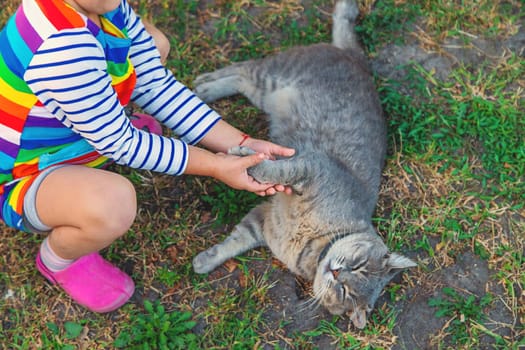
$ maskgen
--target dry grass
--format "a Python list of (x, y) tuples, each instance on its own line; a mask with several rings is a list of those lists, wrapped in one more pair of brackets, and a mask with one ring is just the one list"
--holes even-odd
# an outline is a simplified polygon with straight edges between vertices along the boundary
[[(33, 261), (42, 237), (27, 235), (0, 225), (0, 348), (106, 349), (115, 347), (114, 341), (125, 331), (143, 332), (136, 322), (145, 318), (144, 302), (159, 300), (171, 315), (190, 310), (197, 324), (194, 330), (202, 348), (288, 348), (292, 349), (439, 348), (518, 348), (520, 339), (525, 338), (524, 243), (525, 222), (523, 157), (513, 140), (524, 132), (507, 126), (515, 122), (514, 113), (523, 113), (525, 84), (523, 56), (499, 46), (518, 32), (524, 17), (522, 1), (443, 1), (360, 1), (362, 37), (377, 60), (388, 56), (387, 44), (401, 38), (421, 49), (423, 59), (437, 57), (454, 62), (447, 80), (440, 80), (432, 69), (419, 66), (397, 82), (377, 77), (391, 127), (390, 150), (375, 218), (377, 228), (391, 249), (404, 252), (418, 261), (420, 266), (395, 280), (386, 290), (364, 331), (353, 330), (345, 318), (332, 318), (320, 310), (313, 314), (297, 313), (301, 295), (308, 297), (309, 283), (295, 284), (291, 275), (262, 248), (229, 263), (207, 276), (196, 276), (191, 269), (191, 259), (199, 251), (222, 239), (231, 227), (220, 214), (221, 204), (203, 198), (236, 198), (223, 205), (236, 204), (232, 214), (240, 215), (251, 203), (244, 193), (230, 193), (208, 178), (174, 177), (116, 167), (112, 169), (134, 181), (140, 205), (136, 221), (128, 235), (102, 253), (133, 276), (138, 288), (130, 303), (112, 314), (95, 315), (72, 303), (60, 290), (45, 283), (34, 268)], [(171, 37), (172, 48), (168, 67), (188, 86), (197, 74), (236, 61), (264, 55), (292, 45), (328, 39), (331, 1), (206, 1), (135, 0), (134, 5)], [(263, 115), (239, 97), (212, 105), (231, 122), (259, 137), (267, 135)], [(473, 306), (459, 303), (442, 292), (449, 287), (465, 299), (474, 294), (477, 304), (486, 293), (493, 297), (478, 318), (465, 316)], [(452, 316), (435, 317), (438, 308), (429, 307), (430, 299), (439, 299), (458, 312)], [(4, 0), (0, 23), (4, 23), (18, 1)], [(68, 333), (67, 322), (82, 326), (79, 334)], [(490, 51), (485, 44), (496, 43)], [(520, 120), (514, 125), (525, 126)]]

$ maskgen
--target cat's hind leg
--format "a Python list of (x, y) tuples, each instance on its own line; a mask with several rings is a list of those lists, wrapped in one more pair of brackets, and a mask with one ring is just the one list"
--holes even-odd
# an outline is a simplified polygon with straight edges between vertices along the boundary
[(355, 0), (337, 0), (333, 13), (332, 43), (335, 46), (342, 49), (360, 49), (360, 47), (354, 30), (355, 22), (359, 14), (359, 9)]
[(197, 77), (194, 82), (195, 87), (194, 92), (206, 103), (212, 102), (218, 99), (241, 93), (241, 88), (243, 77), (243, 71), (251, 64), (249, 60), (245, 62), (236, 63), (212, 72), (202, 74)]
[(264, 219), (264, 207), (270, 203), (265, 202), (251, 210), (233, 230), (225, 240), (198, 254), (193, 260), (193, 268), (196, 273), (207, 273), (212, 271), (224, 262), (229, 259), (239, 255), (253, 248), (266, 245), (262, 232), (262, 227)]

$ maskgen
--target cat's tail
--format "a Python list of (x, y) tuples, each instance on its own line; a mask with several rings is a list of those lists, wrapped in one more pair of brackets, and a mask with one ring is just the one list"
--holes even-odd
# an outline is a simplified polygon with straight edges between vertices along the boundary
[(359, 49), (360, 47), (354, 30), (355, 22), (359, 14), (359, 9), (355, 0), (338, 0), (335, 5), (333, 16), (332, 44), (337, 47), (343, 49)]

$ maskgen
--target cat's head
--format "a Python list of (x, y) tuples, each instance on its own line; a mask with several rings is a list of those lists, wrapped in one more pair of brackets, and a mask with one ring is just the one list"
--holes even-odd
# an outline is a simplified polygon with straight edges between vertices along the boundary
[(415, 262), (405, 257), (395, 253), (390, 253), (381, 239), (374, 233), (356, 233), (335, 240), (328, 244), (320, 256), (313, 286), (315, 297), (330, 313), (339, 315), (348, 312), (355, 327), (361, 329), (365, 327), (367, 314), (372, 310), (377, 299), (385, 285), (399, 272), (403, 269), (416, 266)]

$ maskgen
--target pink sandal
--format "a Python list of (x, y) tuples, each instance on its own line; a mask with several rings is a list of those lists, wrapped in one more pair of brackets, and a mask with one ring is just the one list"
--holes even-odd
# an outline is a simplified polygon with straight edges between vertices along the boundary
[[(134, 113), (131, 109), (127, 108), (125, 111), (131, 123), (135, 128), (154, 134), (158, 135), (162, 135), (163, 133), (161, 124), (152, 116), (147, 114), (139, 113)], [(113, 160), (108, 160), (100, 167), (103, 169), (107, 169), (112, 163), (113, 165)]]
[(92, 311), (101, 313), (113, 311), (117, 309), (128, 301), (134, 292), (134, 284), (131, 278), (122, 271), (105, 260), (97, 253), (92, 253), (82, 257), (77, 260), (70, 266), (64, 270), (56, 272), (51, 271), (42, 263), (39, 252), (36, 258), (36, 265), (38, 270), (53, 284), (57, 284), (62, 287), (69, 296), (76, 302)]
[(130, 118), (131, 123), (135, 128), (149, 132), (153, 134), (162, 135), (162, 128), (159, 122), (153, 117), (147, 114), (139, 113), (134, 113), (128, 116), (129, 120)]

